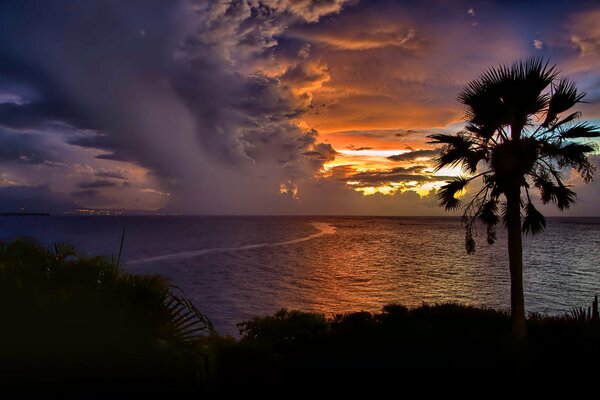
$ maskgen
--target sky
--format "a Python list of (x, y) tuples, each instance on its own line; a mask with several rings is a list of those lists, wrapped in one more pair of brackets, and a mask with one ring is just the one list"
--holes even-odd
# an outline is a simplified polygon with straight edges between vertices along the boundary
[[(427, 143), (427, 134), (454, 133), (462, 129), (464, 113), (456, 98), (462, 88), (487, 68), (534, 56), (546, 57), (588, 94), (579, 108), (585, 120), (600, 123), (600, 8), (598, 1), (436, 0), (427, 1), (357, 0), (103, 0), (82, 2), (74, 0), (0, 0), (0, 211), (61, 211), (77, 209), (120, 209), (197, 214), (288, 214), (445, 215), (435, 197), (435, 190), (457, 171), (434, 171), (433, 162), (438, 150)], [(566, 215), (600, 215), (600, 183), (585, 185), (575, 172), (564, 171), (579, 196), (578, 204)], [(547, 207), (546, 214), (557, 215), (558, 211)], [(591, 156), (595, 165), (600, 165), (599, 156)]]

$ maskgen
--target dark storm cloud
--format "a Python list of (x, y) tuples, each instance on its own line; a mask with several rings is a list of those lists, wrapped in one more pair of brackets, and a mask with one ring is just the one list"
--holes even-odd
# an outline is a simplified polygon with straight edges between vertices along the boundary
[[(0, 15), (0, 73), (35, 87), (38, 99), (22, 106), (0, 107), (0, 116), (5, 124), (20, 126), (38, 126), (48, 121), (64, 121), (77, 128), (107, 129), (111, 137), (110, 141), (104, 136), (97, 137), (95, 143), (89, 138), (72, 139), (74, 143), (83, 146), (113, 149), (119, 145), (125, 147), (131, 142), (113, 130), (115, 126), (125, 124), (118, 113), (112, 113), (116, 107), (126, 107), (128, 86), (123, 82), (134, 66), (140, 67), (139, 72), (155, 72), (164, 68), (165, 56), (151, 57), (166, 50), (166, 42), (172, 27), (165, 23), (172, 12), (171, 6), (164, 2), (156, 1), (123, 3), (115, 1), (87, 4), (83, 7), (74, 2), (61, 0), (50, 3), (35, 1), (22, 1), (3, 6)], [(144, 155), (144, 147), (139, 146), (137, 162), (150, 162)], [(150, 25), (149, 34), (141, 40), (140, 29), (146, 25)], [(162, 13), (166, 18), (158, 18)]]
[[(27, 103), (23, 104), (9, 103), (0, 104), (0, 125), (7, 127), (19, 129), (26, 128), (36, 128), (48, 121), (57, 120), (63, 120), (76, 121), (77, 119), (75, 115), (65, 110), (63, 105), (59, 102), (36, 102), (34, 103)], [(84, 125), (82, 122), (80, 125)]]
[(319, 143), (312, 146), (313, 150), (306, 151), (302, 154), (308, 157), (326, 162), (329, 161), (333, 161), (338, 153), (333, 148), (330, 144)]
[(63, 194), (50, 191), (47, 186), (29, 187), (31, 186), (10, 186), (8, 187), (0, 188), (0, 212), (39, 212), (60, 213), (70, 210), (75, 209), (76, 205)]
[(427, 132), (418, 130), (410, 129), (406, 129), (408, 130), (401, 130), (393, 135), (396, 137), (403, 137), (411, 135), (420, 134), (424, 134)]
[(79, 183), (77, 186), (80, 189), (96, 189), (101, 188), (114, 187), (118, 185), (115, 182), (107, 180), (95, 180), (97, 181)]
[(85, 189), (83, 190), (75, 191), (71, 193), (71, 197), (79, 204), (81, 204), (87, 207), (100, 207), (105, 206), (111, 203), (111, 200), (105, 196), (103, 194), (100, 190), (94, 189)]
[(448, 180), (453, 178), (446, 176), (435, 176), (426, 172), (427, 167), (418, 165), (410, 167), (398, 167), (388, 170), (357, 172), (351, 167), (341, 166), (345, 168), (335, 172), (335, 176), (340, 180), (344, 182), (352, 182), (354, 187), (375, 187), (389, 185), (392, 183), (401, 183), (416, 182), (420, 184), (427, 182), (435, 182)]
[[(275, 196), (280, 180), (312, 175), (334, 152), (319, 146), (313, 134), (297, 127), (290, 120), (304, 113), (306, 102), (278, 80), (253, 69), (242, 71), (240, 67), (263, 62), (269, 58), (277, 37), (291, 22), (315, 22), (323, 15), (339, 12), (345, 1), (254, 2), (182, 1), (109, 1), (80, 4), (70, 1), (39, 2), (27, 0), (3, 5), (0, 20), (0, 74), (34, 87), (38, 98), (27, 104), (0, 104), (0, 117), (5, 116), (5, 124), (13, 126), (39, 126), (50, 120), (62, 121), (88, 134), (69, 136), (66, 142), (79, 147), (106, 150), (96, 158), (108, 161), (131, 161), (151, 169), (175, 195), (189, 200), (197, 208), (207, 199), (220, 206), (219, 196), (236, 196), (227, 192), (243, 185), (249, 175), (271, 179), (270, 191)], [(212, 200), (202, 195), (212, 191)]]
[[(573, 21), (576, 37), (561, 31), (559, 41), (543, 35), (557, 27), (566, 10), (581, 11), (594, 2), (489, 2), (474, 5), (467, 1), (399, 2), (395, 1), (239, 0), (228, 1), (108, 0), (94, 2), (21, 0), (0, 2), (0, 126), (6, 128), (0, 138), (6, 147), (0, 161), (30, 168), (11, 181), (27, 182), (27, 174), (42, 174), (37, 166), (61, 162), (69, 167), (71, 178), (60, 190), (73, 192), (72, 198), (87, 204), (108, 204), (111, 187), (76, 187), (82, 181), (150, 177), (159, 182), (152, 193), (170, 198), (171, 206), (194, 213), (272, 211), (281, 200), (277, 195), (281, 184), (300, 190), (336, 155), (335, 149), (318, 136), (309, 117), (315, 114), (336, 123), (325, 129), (352, 143), (374, 147), (377, 138), (422, 149), (416, 141), (432, 131), (416, 128), (443, 127), (460, 115), (455, 103), (456, 91), (482, 67), (498, 60), (527, 54), (524, 48), (563, 60), (566, 56), (595, 57), (597, 35), (594, 20)], [(404, 178), (425, 181), (426, 172), (393, 170), (358, 174), (364, 185)], [(336, 180), (335, 195), (341, 197), (346, 184)], [(313, 200), (318, 198), (318, 186), (311, 183)], [(59, 152), (55, 141), (60, 140), (68, 152)], [(534, 48), (533, 40), (544, 41), (541, 51)], [(350, 193), (351, 198), (363, 201), (362, 194)], [(292, 197), (281, 207), (295, 207)], [(321, 96), (312, 92), (318, 87), (326, 88)], [(307, 122), (300, 129), (294, 118)], [(416, 138), (414, 143), (402, 143), (407, 137)], [(150, 196), (150, 189), (136, 197)]]
[(135, 155), (132, 156), (128, 154), (130, 152), (124, 151), (116, 151), (112, 153), (98, 154), (95, 158), (102, 160), (121, 161), (135, 161), (136, 159)]
[(328, 136), (343, 136), (348, 137), (369, 138), (382, 139), (391, 138), (395, 136), (401, 136), (400, 131), (396, 129), (384, 130), (375, 129), (373, 130), (362, 130), (340, 131), (328, 134)]
[(0, 128), (0, 162), (13, 162), (27, 164), (43, 164), (51, 166), (60, 161), (60, 155), (46, 143), (44, 135), (39, 133), (18, 131)]
[(127, 177), (122, 173), (117, 171), (105, 170), (100, 170), (102, 171), (97, 171), (95, 172), (95, 176), (101, 178), (106, 178), (122, 180), (127, 180)]
[(85, 134), (81, 134), (73, 135), (67, 138), (67, 143), (73, 145), (83, 147), (99, 149), (106, 150), (111, 150), (115, 149), (115, 142), (108, 135), (100, 133), (101, 134), (93, 133), (89, 133)]
[(348, 145), (345, 147), (349, 150), (358, 151), (372, 150), (375, 148), (371, 147), (357, 147), (351, 144), (349, 145)]
[(413, 161), (419, 158), (433, 158), (439, 156), (439, 150), (418, 150), (412, 151), (406, 153), (390, 156), (386, 158), (390, 160), (400, 162), (409, 161)]

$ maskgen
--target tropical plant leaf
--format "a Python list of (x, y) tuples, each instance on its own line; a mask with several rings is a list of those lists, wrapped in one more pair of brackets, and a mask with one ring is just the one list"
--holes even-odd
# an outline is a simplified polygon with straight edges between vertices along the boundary
[(522, 226), (522, 231), (527, 234), (535, 235), (543, 232), (546, 226), (546, 222), (545, 218), (534, 206), (531, 202), (528, 202), (525, 208), (525, 212), (526, 211)]
[(542, 141), (539, 148), (542, 155), (547, 156), (556, 161), (560, 168), (569, 167), (575, 168), (581, 175), (586, 183), (589, 183), (592, 179), (595, 168), (588, 160), (587, 153), (590, 153), (596, 150), (596, 145), (592, 143), (583, 143), (569, 142), (564, 145), (554, 142)]
[(573, 126), (569, 128), (560, 131), (559, 135), (562, 139), (583, 138), (587, 138), (600, 137), (600, 128), (598, 127), (584, 122)]
[(494, 225), (487, 225), (486, 227), (486, 231), (487, 243), (491, 245), (495, 243), (497, 239), (496, 230), (496, 226)]
[(541, 232), (545, 226), (545, 218), (530, 202), (523, 204), (523, 200), (516, 193), (517, 185), (519, 194), (523, 187), (530, 189), (530, 184), (539, 190), (544, 204), (552, 202), (561, 210), (568, 208), (576, 201), (576, 194), (562, 182), (561, 175), (568, 168), (576, 169), (586, 183), (591, 181), (595, 169), (587, 156), (597, 148), (593, 143), (579, 143), (576, 139), (600, 137), (600, 128), (585, 122), (581, 123), (575, 121), (582, 116), (579, 111), (567, 111), (583, 99), (584, 94), (577, 91), (574, 82), (567, 79), (558, 80), (556, 66), (551, 66), (544, 58), (533, 58), (507, 65), (490, 68), (466, 85), (457, 98), (465, 107), (466, 125), (463, 131), (453, 135), (437, 134), (429, 136), (430, 143), (442, 146), (440, 155), (435, 161), (436, 170), (446, 167), (461, 167), (463, 171), (470, 174), (466, 177), (457, 177), (438, 190), (437, 197), (446, 210), (453, 210), (463, 206), (457, 195), (471, 180), (482, 177), (484, 187), (464, 205), (463, 222), (466, 231), (465, 244), (468, 253), (475, 251), (474, 228), (475, 221), (481, 221), (486, 225), (488, 243), (495, 242), (497, 225), (501, 217), (506, 227), (508, 222), (506, 216), (507, 202), (499, 203), (500, 198), (509, 198), (519, 202), (519, 207), (524, 207), (525, 214), (521, 228), (525, 233), (534, 234)]
[(581, 112), (577, 111), (577, 112), (572, 113), (566, 117), (552, 125), (551, 129), (548, 131), (551, 131), (569, 124), (575, 120), (581, 117)]
[(503, 125), (511, 125), (515, 120), (524, 125), (528, 116), (541, 112), (547, 106), (549, 97), (543, 93), (544, 88), (551, 84), (557, 73), (554, 66), (549, 67), (548, 62), (539, 57), (514, 63), (510, 67), (505, 65), (489, 69), (469, 84), (459, 95), (459, 101), (467, 107), (467, 117), (470, 122), (480, 126), (487, 126), (496, 129)]
[(470, 224), (466, 226), (465, 235), (465, 249), (468, 255), (469, 254), (474, 254), (476, 249), (476, 243), (474, 239), (473, 234), (472, 225)]
[(540, 191), (541, 198), (544, 204), (546, 204), (552, 201), (556, 202), (555, 193), (555, 186), (548, 174), (541, 171), (533, 177), (534, 184)]
[(582, 100), (586, 93), (579, 93), (574, 82), (568, 79), (564, 78), (559, 81), (559, 83), (553, 87), (554, 90), (548, 103), (548, 109), (545, 120), (542, 125), (547, 126), (556, 120), (559, 114), (569, 109)]
[(434, 144), (451, 145), (458, 148), (469, 148), (474, 144), (473, 140), (469, 138), (465, 135), (457, 134), (452, 135), (446, 134), (434, 134), (427, 137), (432, 140), (427, 143)]
[(495, 127), (482, 125), (483, 126), (478, 126), (472, 123), (470, 123), (465, 127), (465, 131), (472, 133), (484, 139), (484, 140), (488, 140), (492, 137), (495, 132)]
[(440, 188), (437, 193), (437, 197), (440, 202), (440, 205), (444, 206), (446, 210), (452, 210), (456, 209), (460, 207), (461, 201), (454, 196), (461, 191), (466, 187), (469, 182), (469, 178), (461, 177), (460, 176), (450, 181), (445, 185)]
[(559, 185), (556, 186), (554, 192), (554, 196), (557, 207), (562, 211), (566, 209), (570, 208), (570, 206), (576, 202), (577, 196), (575, 192), (571, 190), (559, 181)]
[(496, 240), (496, 232), (495, 228), (499, 221), (497, 199), (490, 199), (483, 203), (480, 210), (479, 215), (479, 219), (486, 225), (487, 235), (487, 240), (488, 244), (493, 244)]
[(70, 244), (63, 242), (58, 242), (54, 244), (49, 248), (49, 256), (53, 259), (57, 261), (62, 261), (66, 258), (70, 256), (75, 256), (76, 252), (75, 247)]
[(476, 172), (478, 163), (485, 158), (487, 152), (483, 149), (476, 150), (474, 146), (476, 142), (461, 133), (454, 135), (441, 134), (431, 135), (428, 137), (433, 140), (428, 143), (435, 144), (443, 144), (440, 155), (436, 160), (436, 170), (446, 167), (452, 167), (460, 165), (463, 170), (472, 173)]
[(203, 314), (199, 312), (189, 300), (179, 297), (168, 291), (165, 295), (165, 299), (164, 304), (169, 313), (170, 317), (168, 328), (169, 335), (184, 343), (188, 343), (192, 342), (202, 334), (215, 335), (216, 332), (210, 320)]
[(553, 175), (556, 181), (556, 184), (553, 182), (548, 174), (544, 172), (539, 172), (534, 178), (534, 184), (540, 191), (542, 202), (545, 204), (551, 202), (555, 203), (560, 210), (568, 209), (570, 206), (576, 202), (576, 193), (571, 190), (563, 184), (558, 174)]

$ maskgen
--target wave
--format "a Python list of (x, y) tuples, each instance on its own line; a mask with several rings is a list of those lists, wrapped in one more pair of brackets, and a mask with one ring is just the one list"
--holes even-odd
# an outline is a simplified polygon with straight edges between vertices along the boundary
[(126, 264), (130, 265), (170, 260), (181, 258), (189, 258), (213, 253), (239, 251), (256, 249), (260, 248), (281, 246), (294, 244), (314, 239), (326, 235), (330, 235), (335, 233), (337, 229), (334, 225), (322, 222), (310, 222), (319, 232), (310, 235), (285, 241), (270, 243), (262, 243), (252, 244), (236, 247), (226, 247), (192, 250), (145, 258), (129, 261)]

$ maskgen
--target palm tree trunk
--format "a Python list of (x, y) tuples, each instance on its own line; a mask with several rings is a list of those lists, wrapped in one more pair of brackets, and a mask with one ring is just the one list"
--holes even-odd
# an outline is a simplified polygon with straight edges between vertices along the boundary
[(516, 341), (521, 342), (525, 340), (527, 335), (526, 328), (523, 283), (522, 233), (521, 228), (521, 213), (520, 185), (517, 181), (506, 194), (507, 204), (506, 217), (508, 236), (508, 242), (509, 264), (511, 283), (511, 301), (512, 333), (513, 337)]

